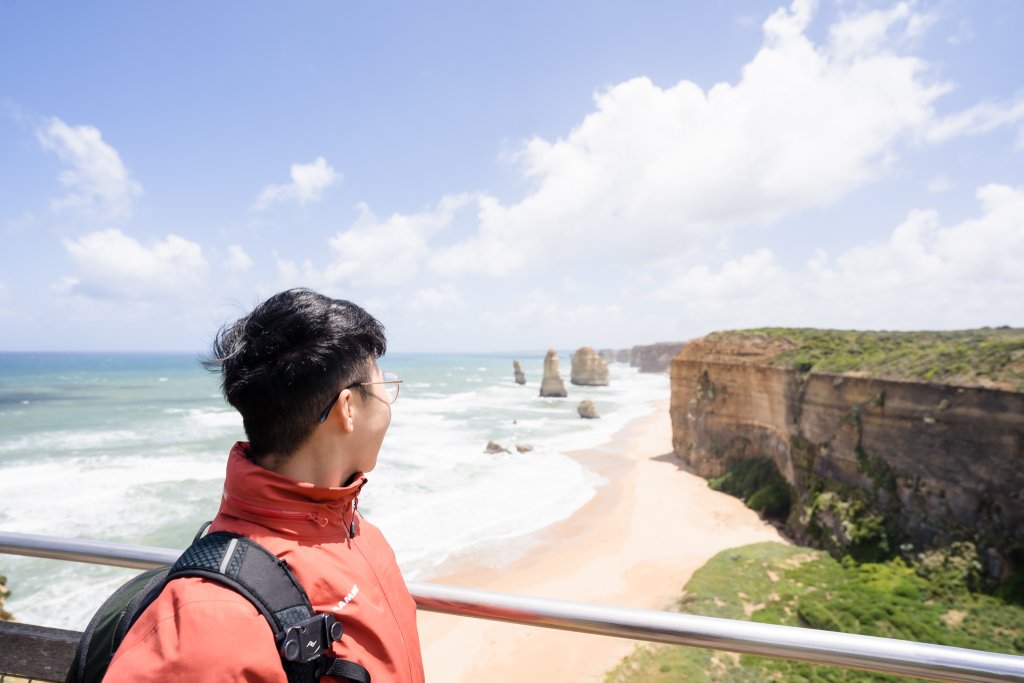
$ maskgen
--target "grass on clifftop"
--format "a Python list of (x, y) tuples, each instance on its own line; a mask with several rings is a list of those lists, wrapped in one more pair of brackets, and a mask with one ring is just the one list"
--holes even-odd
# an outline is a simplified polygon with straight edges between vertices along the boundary
[[(962, 590), (952, 595), (947, 589), (936, 595), (927, 581), (897, 559), (886, 563), (839, 563), (823, 552), (775, 543), (762, 543), (722, 551), (696, 572), (686, 586), (678, 607), (684, 613), (865, 634), (1019, 655), (1024, 654), (1024, 607), (1007, 604), (993, 597)], [(908, 679), (875, 673), (763, 657), (676, 646), (650, 645), (642, 646), (606, 676), (606, 683), (690, 681), (767, 682), (771, 681), (836, 682), (897, 681)]]
[(798, 346), (769, 359), (774, 365), (806, 371), (841, 373), (861, 373), (882, 378), (912, 380), (972, 386), (998, 386), (1005, 389), (1024, 391), (1024, 329), (1003, 327), (956, 331), (922, 332), (847, 331), (798, 328), (766, 328), (709, 334), (708, 342), (734, 335), (748, 336), (759, 334), (774, 340), (789, 340)]

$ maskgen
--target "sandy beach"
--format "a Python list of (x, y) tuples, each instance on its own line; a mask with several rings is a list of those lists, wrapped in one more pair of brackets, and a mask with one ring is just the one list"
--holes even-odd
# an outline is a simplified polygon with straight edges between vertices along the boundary
[[(726, 548), (768, 540), (784, 541), (777, 531), (736, 499), (709, 489), (705, 480), (683, 470), (672, 453), (668, 401), (663, 401), (652, 415), (630, 423), (605, 446), (570, 454), (608, 480), (593, 499), (571, 517), (544, 530), (528, 553), (502, 568), (468, 566), (429, 578), (429, 582), (516, 594), (648, 609), (663, 609), (675, 601), (688, 578), (713, 555)], [(422, 612), (418, 618), (427, 679), (433, 683), (492, 682), (532, 680), (550, 682), (602, 681), (603, 675), (636, 647), (635, 641)]]

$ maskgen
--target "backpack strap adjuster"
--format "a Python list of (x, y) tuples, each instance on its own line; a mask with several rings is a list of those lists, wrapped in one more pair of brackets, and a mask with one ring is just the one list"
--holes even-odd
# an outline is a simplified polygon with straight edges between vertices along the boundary
[(342, 625), (330, 614), (321, 613), (300, 622), (288, 626), (276, 636), (279, 651), (283, 659), (293, 662), (306, 663), (314, 661), (321, 657), (324, 650), (328, 649), (333, 642), (341, 639), (343, 632)]

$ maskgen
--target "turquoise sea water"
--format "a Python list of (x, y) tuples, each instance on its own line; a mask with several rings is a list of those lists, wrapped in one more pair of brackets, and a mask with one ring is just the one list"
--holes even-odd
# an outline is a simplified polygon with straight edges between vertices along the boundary
[[(360, 510), (385, 531), (408, 579), (422, 580), (451, 556), (466, 554), (496, 567), (528, 545), (531, 532), (564, 518), (589, 500), (603, 480), (563, 453), (600, 444), (629, 421), (652, 412), (652, 402), (669, 398), (668, 377), (640, 373), (624, 364), (611, 364), (609, 387), (576, 387), (568, 384), (569, 353), (559, 359), (570, 395), (563, 400), (537, 397), (543, 359), (542, 353), (518, 355), (528, 379), (525, 387), (513, 383), (512, 355), (447, 355), (389, 354), (380, 365), (405, 379), (379, 460), (360, 499)], [(0, 529), (183, 548), (201, 523), (215, 515), (223, 481), (225, 457), (231, 445), (244, 437), (239, 416), (220, 397), (217, 376), (202, 370), (195, 354), (55, 354), (0, 353)], [(7, 574), (13, 594), (7, 606), (21, 621), (79, 629), (111, 589), (132, 573), (128, 570), (0, 555), (0, 574)], [(579, 420), (574, 407), (585, 397), (596, 402), (601, 420)], [(484, 454), (484, 445), (492, 439), (513, 450), (513, 454)], [(517, 454), (512, 447), (522, 441), (535, 447), (531, 453)]]

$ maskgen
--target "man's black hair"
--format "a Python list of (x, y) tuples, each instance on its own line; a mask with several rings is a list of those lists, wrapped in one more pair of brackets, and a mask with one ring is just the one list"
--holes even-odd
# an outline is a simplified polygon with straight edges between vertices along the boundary
[[(251, 445), (251, 455), (255, 460), (272, 453), (278, 459), (286, 459), (308, 439), (318, 425), (317, 416), (342, 388), (359, 381), (370, 381), (371, 359), (379, 358), (387, 351), (383, 325), (359, 306), (345, 300), (330, 298), (309, 289), (297, 288), (275, 294), (234, 323), (222, 327), (215, 338), (210, 358), (203, 362), (206, 369), (222, 372), (222, 389), (226, 400), (242, 414), (245, 431)], [(364, 387), (357, 387), (365, 395)]]

